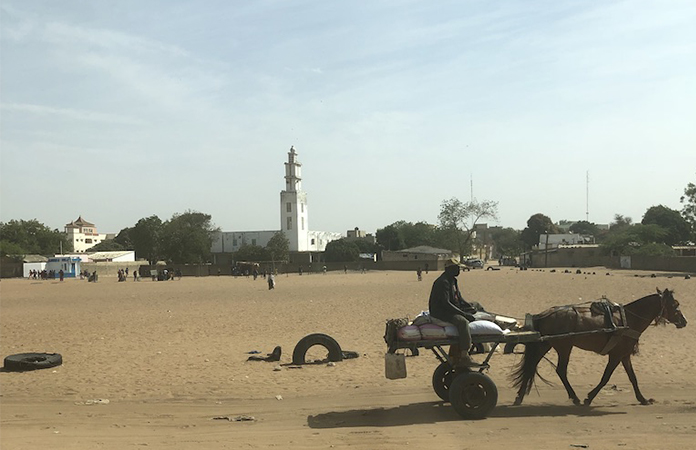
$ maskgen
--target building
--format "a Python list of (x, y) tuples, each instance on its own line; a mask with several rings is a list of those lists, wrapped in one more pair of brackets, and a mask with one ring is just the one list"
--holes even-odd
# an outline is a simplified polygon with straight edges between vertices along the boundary
[(368, 233), (363, 230), (360, 230), (357, 226), (352, 230), (347, 230), (346, 235), (346, 239), (351, 240), (358, 240), (367, 242), (372, 244), (376, 244), (376, 236), (370, 233)]
[(90, 248), (99, 243), (107, 239), (112, 239), (116, 236), (112, 234), (98, 234), (95, 224), (85, 221), (80, 215), (77, 220), (71, 222), (65, 225), (65, 232), (69, 240), (71, 240), (73, 244), (73, 251), (76, 253), (83, 253)]
[(65, 278), (74, 278), (81, 270), (80, 262), (81, 264), (80, 257), (62, 256), (57, 256), (48, 259), (44, 268), (47, 272), (52, 270), (57, 273), (61, 270), (63, 270)]
[(341, 239), (341, 233), (309, 230), (309, 220), (307, 194), (301, 187), (301, 164), (298, 160), (296, 149), (292, 146), (288, 154), (288, 159), (285, 163), (285, 189), (280, 192), (280, 230), (220, 232), (213, 242), (211, 250), (212, 254), (221, 253), (230, 253), (238, 251), (242, 246), (251, 245), (265, 247), (276, 233), (281, 232), (285, 235), (289, 242), (289, 251), (297, 253), (323, 252), (330, 241)]

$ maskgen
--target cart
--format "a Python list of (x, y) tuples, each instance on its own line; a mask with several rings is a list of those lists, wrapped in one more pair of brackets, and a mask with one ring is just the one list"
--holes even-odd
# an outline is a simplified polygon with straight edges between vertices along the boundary
[(387, 353), (395, 354), (399, 349), (407, 349), (417, 356), (419, 348), (431, 349), (440, 363), (433, 372), (432, 383), (433, 389), (440, 399), (451, 404), (454, 409), (463, 419), (482, 419), (488, 416), (497, 404), (498, 390), (492, 379), (483, 372), (491, 367), (489, 363), (500, 343), (506, 346), (506, 353), (510, 353), (516, 344), (522, 344), (596, 333), (612, 333), (623, 332), (627, 330), (624, 312), (621, 306), (620, 311), (621, 321), (619, 326), (612, 324), (606, 328), (553, 335), (542, 335), (537, 331), (532, 331), (531, 316), (527, 315), (526, 323), (524, 327), (501, 334), (472, 334), (472, 347), (480, 349), (479, 353), (487, 353), (483, 362), (477, 366), (468, 368), (456, 367), (449, 353), (444, 350), (444, 346), (458, 346), (458, 341), (456, 337), (439, 340), (426, 339), (411, 341), (397, 339), (394, 328), (390, 329), (389, 320), (385, 337), (388, 346)]

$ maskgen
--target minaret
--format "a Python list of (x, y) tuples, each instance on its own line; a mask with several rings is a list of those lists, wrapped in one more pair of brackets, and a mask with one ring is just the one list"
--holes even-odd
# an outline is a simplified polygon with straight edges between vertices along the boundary
[(281, 191), (281, 229), (288, 239), (290, 251), (308, 251), (308, 216), (307, 209), (306, 194), (301, 188), (301, 165), (297, 160), (297, 154), (293, 145), (288, 154), (288, 162), (285, 163), (285, 190)]

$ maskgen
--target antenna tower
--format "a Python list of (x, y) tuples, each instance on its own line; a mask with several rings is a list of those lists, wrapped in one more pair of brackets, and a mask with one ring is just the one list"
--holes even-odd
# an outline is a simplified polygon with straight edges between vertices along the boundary
[(586, 221), (589, 222), (589, 171), (590, 170), (586, 171)]

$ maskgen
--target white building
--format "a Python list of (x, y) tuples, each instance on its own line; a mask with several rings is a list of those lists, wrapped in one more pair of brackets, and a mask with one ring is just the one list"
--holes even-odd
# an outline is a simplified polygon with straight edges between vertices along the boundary
[(70, 240), (73, 242), (73, 251), (76, 253), (83, 253), (90, 248), (99, 243), (107, 239), (111, 238), (111, 235), (98, 233), (95, 224), (85, 221), (80, 215), (77, 220), (71, 222), (65, 225), (65, 232)]
[(294, 252), (321, 252), (325, 250), (327, 244), (342, 237), (340, 233), (319, 231), (309, 231), (309, 221), (307, 199), (307, 193), (301, 189), (301, 165), (297, 159), (297, 153), (293, 145), (288, 153), (288, 160), (285, 164), (285, 188), (280, 194), (280, 230), (221, 232), (213, 242), (211, 252), (216, 253), (226, 253), (235, 252), (245, 245), (254, 245), (265, 247), (273, 236), (279, 232), (284, 233), (289, 242), (289, 251)]

